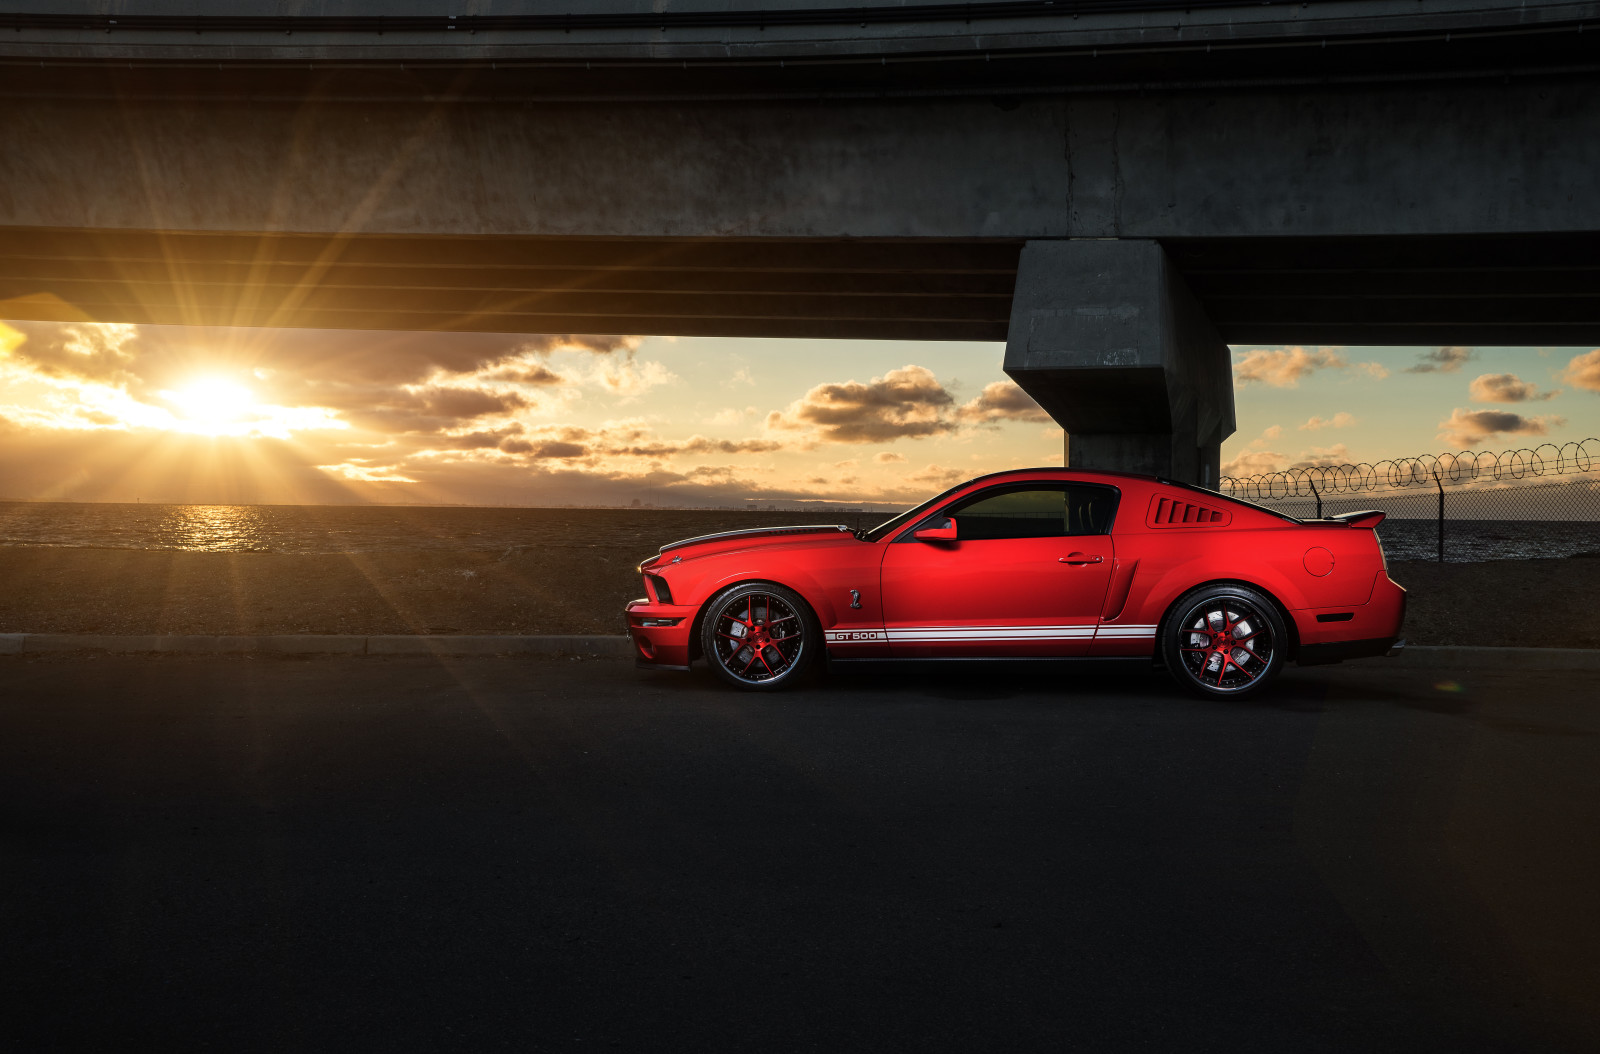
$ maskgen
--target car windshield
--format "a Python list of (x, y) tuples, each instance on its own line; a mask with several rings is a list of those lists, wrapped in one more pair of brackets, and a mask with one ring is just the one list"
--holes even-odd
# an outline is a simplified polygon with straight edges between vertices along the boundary
[(874, 542), (883, 538), (920, 517), (967, 485), (966, 481), (924, 502), (867, 531), (858, 532), (858, 537), (865, 541)]

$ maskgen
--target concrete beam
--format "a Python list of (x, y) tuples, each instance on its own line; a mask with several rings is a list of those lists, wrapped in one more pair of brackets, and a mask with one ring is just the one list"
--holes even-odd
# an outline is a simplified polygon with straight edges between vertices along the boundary
[(1004, 370), (1067, 431), (1066, 465), (1144, 472), (1215, 487), (1221, 442), (1235, 430), (1229, 350), (1161, 246), (1157, 242), (1096, 239), (1028, 242), (1021, 254)]

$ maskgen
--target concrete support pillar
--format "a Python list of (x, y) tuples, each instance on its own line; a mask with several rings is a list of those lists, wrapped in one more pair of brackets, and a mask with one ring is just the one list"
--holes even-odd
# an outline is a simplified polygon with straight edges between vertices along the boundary
[(1149, 473), (1210, 487), (1218, 485), (1220, 442), (1235, 430), (1230, 354), (1208, 317), (1158, 243), (1151, 240), (1085, 239), (1029, 242), (1022, 252), (1006, 348), (1005, 371), (1068, 432), (1065, 465)]

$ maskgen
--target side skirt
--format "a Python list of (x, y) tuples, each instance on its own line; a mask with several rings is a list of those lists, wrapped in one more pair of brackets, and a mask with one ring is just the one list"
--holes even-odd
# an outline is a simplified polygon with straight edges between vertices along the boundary
[(827, 657), (830, 663), (861, 665), (877, 663), (1065, 663), (1137, 663), (1159, 668), (1160, 664), (1147, 657), (1131, 656), (1019, 656), (923, 657), (915, 656), (846, 658), (833, 656), (830, 652)]

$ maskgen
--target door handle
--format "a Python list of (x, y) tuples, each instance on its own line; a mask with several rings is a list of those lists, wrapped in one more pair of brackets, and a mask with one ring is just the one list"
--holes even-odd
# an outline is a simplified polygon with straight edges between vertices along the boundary
[(1103, 557), (1098, 555), (1090, 556), (1076, 552), (1063, 557), (1058, 557), (1058, 562), (1071, 565), (1097, 564), (1103, 562)]

